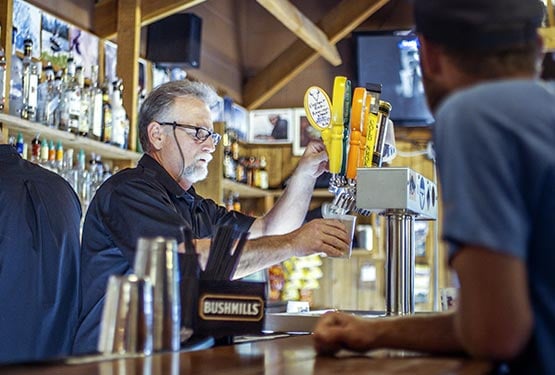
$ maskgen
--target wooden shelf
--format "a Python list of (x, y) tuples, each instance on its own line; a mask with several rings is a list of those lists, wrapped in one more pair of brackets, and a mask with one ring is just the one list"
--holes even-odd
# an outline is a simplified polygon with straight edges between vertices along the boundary
[[(254, 187), (241, 183), (236, 182), (228, 179), (223, 179), (223, 189), (229, 191), (238, 192), (241, 198), (258, 198), (273, 197), (280, 196), (284, 191), (280, 189), (276, 190), (265, 190)], [(333, 195), (326, 189), (315, 189), (312, 197), (319, 198), (331, 198)]]
[(240, 198), (260, 198), (269, 197), (281, 194), (281, 190), (277, 191), (273, 190), (267, 190), (261, 189), (227, 179), (223, 179), (223, 189), (226, 190), (235, 192), (239, 194)]
[(11, 115), (0, 113), (0, 122), (10, 130), (13, 136), (13, 132), (20, 132), (25, 136), (33, 138), (38, 132), (43, 137), (56, 141), (60, 139), (65, 149), (70, 148), (77, 150), (82, 149), (87, 153), (93, 152), (100, 155), (104, 158), (112, 160), (128, 160), (134, 162), (138, 161), (141, 156), (139, 153), (123, 149), (84, 137), (76, 135), (72, 133), (48, 127), (41, 124), (22, 119)]

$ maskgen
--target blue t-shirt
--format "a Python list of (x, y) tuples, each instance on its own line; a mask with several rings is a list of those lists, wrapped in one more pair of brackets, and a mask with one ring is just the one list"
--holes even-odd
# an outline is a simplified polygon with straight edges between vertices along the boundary
[(81, 207), (78, 197), (71, 187), (62, 177), (20, 157), (13, 146), (0, 145), (0, 362), (12, 362), (42, 360), (54, 357), (63, 357), (70, 354), (78, 319), (79, 287), (80, 231)]
[(124, 170), (111, 177), (98, 190), (88, 208), (83, 228), (81, 269), (82, 275), (81, 285), (83, 300), (80, 315), (80, 323), (75, 340), (73, 350), (75, 354), (96, 352), (105, 291), (110, 275), (121, 275), (131, 273), (137, 242), (140, 237), (150, 237), (163, 236), (177, 239), (178, 243), (183, 242), (183, 228), (190, 228), (196, 238), (209, 238), (214, 236), (216, 227), (222, 225), (235, 225), (239, 231), (247, 231), (255, 219), (235, 211), (228, 211), (211, 200), (204, 199), (196, 194), (193, 188), (186, 191), (150, 156), (144, 155), (139, 162), (137, 167)]
[(452, 259), (462, 244), (478, 245), (514, 256), (525, 262), (528, 272), (530, 294), (534, 317), (533, 337), (527, 350), (513, 365), (515, 369), (525, 368), (528, 373), (555, 373), (555, 252), (555, 86), (538, 80), (507, 80), (478, 85), (450, 96), (437, 110), (434, 136), (443, 201), (443, 236), (450, 246), (449, 252)]

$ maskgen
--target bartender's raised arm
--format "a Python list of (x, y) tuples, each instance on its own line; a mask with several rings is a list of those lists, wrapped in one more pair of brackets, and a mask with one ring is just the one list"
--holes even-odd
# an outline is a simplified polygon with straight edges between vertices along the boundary
[(270, 211), (263, 216), (256, 219), (250, 229), (250, 238), (287, 233), (298, 228), (303, 222), (306, 215), (313, 192), (316, 179), (327, 169), (328, 157), (323, 143), (319, 141), (312, 141), (307, 146), (287, 186), (282, 195)]

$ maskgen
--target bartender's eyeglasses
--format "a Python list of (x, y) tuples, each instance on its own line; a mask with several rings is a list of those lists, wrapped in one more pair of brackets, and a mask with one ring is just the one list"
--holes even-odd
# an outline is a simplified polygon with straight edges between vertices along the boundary
[[(221, 139), (221, 135), (202, 127), (186, 124), (181, 124), (174, 122), (157, 122), (161, 125), (173, 126), (175, 130), (175, 128), (191, 129), (195, 131), (195, 134), (191, 136), (197, 141), (201, 143), (205, 142), (210, 136), (215, 146), (217, 145)], [(192, 134), (187, 133), (190, 135)]]

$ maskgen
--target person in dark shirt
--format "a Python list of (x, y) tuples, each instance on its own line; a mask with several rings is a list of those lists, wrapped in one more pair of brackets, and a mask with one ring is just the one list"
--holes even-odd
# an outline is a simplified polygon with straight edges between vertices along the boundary
[(3, 143), (0, 132), (0, 363), (41, 360), (69, 355), (78, 321), (80, 232), (81, 207), (77, 196), (69, 184), (60, 176), (21, 158), (14, 147)]
[(286, 189), (276, 204), (266, 215), (256, 218), (234, 211), (228, 211), (211, 200), (203, 198), (196, 193), (193, 184), (207, 177), (207, 168), (220, 137), (213, 130), (210, 108), (216, 97), (213, 89), (203, 83), (181, 80), (163, 84), (151, 92), (142, 105), (139, 116), (139, 138), (145, 153), (136, 167), (119, 172), (106, 181), (98, 190), (89, 207), (84, 224), (82, 246), (82, 281), (83, 303), (80, 315), (80, 325), (74, 345), (74, 353), (90, 353), (96, 350), (102, 306), (108, 277), (113, 274), (131, 273), (138, 237), (164, 236), (175, 238), (184, 252), (182, 228), (190, 228), (196, 238), (201, 266), (207, 262), (210, 240), (218, 225), (234, 224), (241, 231), (250, 231), (250, 236), (244, 248), (234, 277), (239, 278), (291, 257), (323, 252), (328, 255), (337, 256), (348, 250), (348, 240), (345, 228), (339, 221), (318, 219), (303, 224), (316, 179), (327, 169), (327, 155), (322, 142), (314, 142), (308, 145)]
[(273, 115), (269, 116), (269, 120), (273, 127), (271, 134), (271, 137), (276, 140), (281, 139), (287, 139), (288, 137), (288, 121), (285, 119), (281, 118), (281, 116), (276, 114), (277, 115)]

